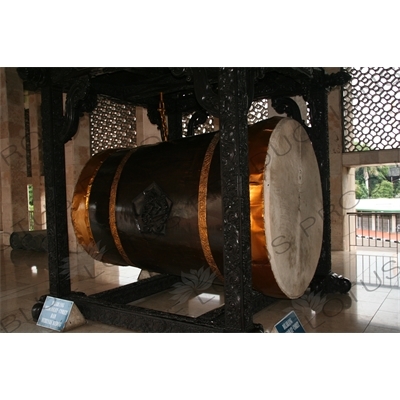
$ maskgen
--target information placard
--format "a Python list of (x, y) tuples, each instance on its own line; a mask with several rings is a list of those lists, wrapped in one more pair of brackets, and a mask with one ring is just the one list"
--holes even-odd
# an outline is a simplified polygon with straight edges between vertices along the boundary
[(72, 301), (47, 296), (38, 320), (37, 325), (54, 330), (61, 331), (63, 330), (71, 312), (71, 310), (74, 304)]
[(287, 315), (275, 325), (276, 330), (280, 333), (306, 333), (296, 314), (294, 311), (292, 311)]

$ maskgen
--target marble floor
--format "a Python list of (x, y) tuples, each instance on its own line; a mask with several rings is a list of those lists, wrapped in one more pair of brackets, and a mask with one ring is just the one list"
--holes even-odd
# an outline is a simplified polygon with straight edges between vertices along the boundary
[[(293, 309), (307, 333), (400, 333), (400, 310), (399, 253), (392, 249), (382, 249), (357, 247), (355, 251), (332, 253), (332, 271), (350, 278), (353, 286), (347, 295), (331, 295), (323, 297), (306, 293), (300, 299), (290, 300), (278, 300), (268, 307), (254, 315), (254, 322), (261, 323), (266, 333), (276, 333), (274, 326)], [(31, 311), (32, 305), (44, 294), (48, 293), (49, 285), (46, 253), (38, 253), (12, 249), (4, 245), (0, 253), (1, 280), (0, 303), (0, 333), (11, 333), (56, 332), (39, 326), (32, 320)], [(91, 294), (134, 282), (138, 279), (141, 271), (135, 268), (114, 266), (97, 262), (82, 253), (70, 255), (72, 290)], [(197, 316), (223, 304), (223, 287), (215, 284), (203, 285), (203, 291), (193, 294), (183, 278), (182, 283), (160, 294), (134, 302), (139, 306), (162, 310), (184, 315)], [(127, 333), (131, 331), (86, 320), (85, 324), (70, 331), (72, 333)]]

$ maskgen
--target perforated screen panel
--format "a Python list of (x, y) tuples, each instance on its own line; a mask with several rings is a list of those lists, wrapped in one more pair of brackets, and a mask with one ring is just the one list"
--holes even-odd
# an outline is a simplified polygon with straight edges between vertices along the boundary
[(351, 74), (352, 78), (350, 82), (343, 87), (344, 152), (390, 149), (400, 148), (400, 67), (348, 67), (344, 69)]
[[(111, 148), (136, 147), (136, 122), (135, 107), (128, 104), (122, 104), (103, 96), (99, 96), (97, 105), (90, 116), (91, 144), (91, 154), (92, 156), (103, 150)], [(268, 118), (268, 99), (262, 99), (264, 100), (254, 101), (249, 109), (248, 118), (249, 125), (253, 124)], [(195, 135), (216, 131), (215, 120), (214, 116), (209, 116), (204, 123), (197, 126), (194, 132)], [(183, 115), (182, 120), (182, 126), (183, 136), (187, 136), (189, 122), (193, 113)]]
[(263, 99), (261, 100), (252, 102), (252, 104), (249, 110), (248, 115), (248, 125), (252, 125), (268, 118), (268, 99)]
[(136, 146), (136, 114), (134, 106), (127, 104), (122, 104), (105, 97), (99, 96), (97, 105), (91, 114), (90, 119), (91, 141), (91, 155), (97, 154), (100, 151), (111, 148), (127, 148)]
[[(194, 135), (213, 132), (215, 131), (215, 124), (214, 117), (212, 116), (208, 116), (205, 122), (205, 123), (197, 125), (194, 129)], [(183, 114), (182, 119), (182, 134), (185, 138), (186, 137), (188, 133), (189, 122), (194, 113), (190, 113), (186, 114)]]
[[(254, 101), (251, 106), (248, 113), (248, 124), (251, 125), (258, 122), (268, 118), (268, 99), (261, 99), (263, 100)], [(215, 123), (215, 119), (213, 116), (209, 116), (204, 124), (201, 124), (194, 128), (194, 133), (195, 135), (212, 132), (216, 130)], [(193, 115), (193, 112), (188, 114), (184, 114), (182, 118), (182, 126), (183, 136), (187, 136), (188, 132), (188, 128), (190, 119)]]

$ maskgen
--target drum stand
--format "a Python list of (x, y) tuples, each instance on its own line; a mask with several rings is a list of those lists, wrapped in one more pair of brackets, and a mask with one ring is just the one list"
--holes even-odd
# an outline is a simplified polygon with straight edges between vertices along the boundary
[[(29, 90), (41, 90), (42, 102), (43, 153), (45, 177), (50, 295), (74, 301), (86, 319), (144, 332), (263, 332), (263, 327), (253, 322), (253, 314), (275, 301), (252, 290), (251, 273), (247, 131), (247, 113), (253, 99), (274, 98), (276, 107), (285, 107), (288, 113), (291, 106), (278, 98), (301, 95), (310, 103), (312, 128), (307, 129), (314, 146), (321, 173), (324, 207), (324, 232), (322, 252), (311, 290), (334, 290), (345, 292), (349, 290), (348, 280), (331, 273), (329, 174), (329, 158), (327, 116), (327, 93), (329, 88), (345, 83), (349, 77), (344, 74), (326, 75), (322, 69), (280, 68), (174, 68), (160, 74), (159, 87), (132, 86), (131, 96), (126, 99), (126, 90), (119, 92), (118, 87), (102, 86), (96, 78), (118, 71), (105, 71), (101, 69), (67, 68), (21, 68), (18, 72)], [(80, 115), (93, 110), (96, 103), (96, 94), (104, 94), (140, 105), (147, 104), (150, 119), (158, 119), (150, 102), (145, 100), (164, 90), (176, 93), (176, 81), (180, 84), (178, 93), (195, 93), (194, 97), (186, 96), (186, 103), (195, 104), (200, 116), (204, 109), (220, 119), (221, 149), (221, 178), (224, 215), (223, 227), (224, 247), (224, 281), (225, 305), (195, 318), (141, 308), (127, 304), (169, 288), (181, 278), (163, 274), (114, 289), (88, 296), (71, 290), (68, 242), (64, 144), (76, 133)], [(179, 103), (179, 95), (171, 99), (168, 120), (172, 140), (182, 127), (181, 118), (183, 107)], [(46, 296), (42, 296), (39, 302), (33, 306), (32, 315), (37, 319)], [(67, 90), (66, 111), (63, 115), (63, 94)], [(140, 69), (138, 75), (142, 78), (147, 69)], [(135, 75), (137, 68), (131, 68), (128, 72)], [(173, 99), (176, 103), (176, 111), (171, 105)], [(293, 118), (297, 110), (292, 109)]]

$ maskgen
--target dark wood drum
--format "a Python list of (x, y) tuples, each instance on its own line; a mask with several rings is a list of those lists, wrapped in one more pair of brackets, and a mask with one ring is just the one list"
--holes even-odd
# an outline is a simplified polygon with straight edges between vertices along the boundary
[[(72, 219), (77, 239), (84, 249), (96, 259), (118, 265), (129, 265), (157, 272), (179, 275), (206, 267), (223, 281), (223, 247), (219, 136), (219, 132), (129, 149), (107, 150), (92, 157), (82, 171), (75, 189), (72, 208)], [(297, 298), (303, 294), (314, 276), (322, 245), (322, 194), (318, 166), (311, 143), (304, 128), (294, 119), (275, 117), (249, 126), (249, 168), (252, 270), (254, 289), (273, 297)]]

